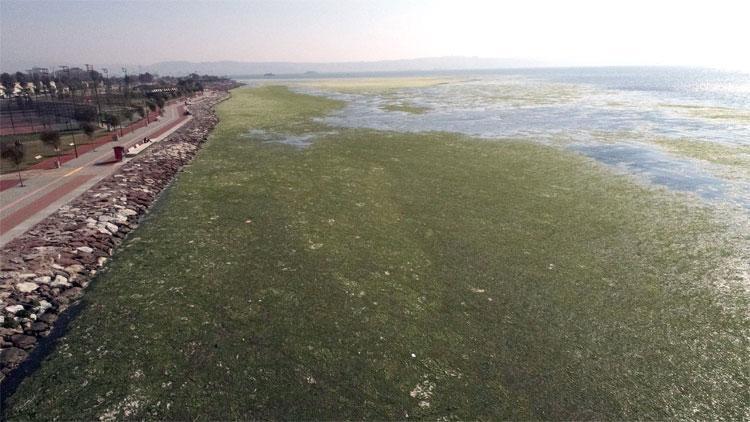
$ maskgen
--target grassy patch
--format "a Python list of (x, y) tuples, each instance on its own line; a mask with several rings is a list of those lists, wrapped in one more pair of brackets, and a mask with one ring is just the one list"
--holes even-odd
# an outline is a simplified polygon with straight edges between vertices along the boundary
[(733, 250), (708, 212), (610, 175), (589, 160), (544, 146), (520, 142), (481, 142), (450, 134), (413, 134), (341, 129), (304, 150), (243, 138), (249, 128), (294, 133), (323, 129), (313, 120), (342, 104), (273, 87), (234, 90), (234, 98), (218, 107), (222, 120), (209, 143), (87, 293), (84, 310), (60, 346), (10, 399), (4, 416), (21, 419), (94, 419), (104, 416), (153, 419), (440, 419), (743, 419), (748, 401), (748, 296), (737, 291), (720, 296), (708, 281)]
[(739, 166), (748, 166), (750, 169), (750, 146), (740, 146), (728, 145), (715, 142), (686, 139), (660, 139), (653, 142), (670, 150), (689, 157), (726, 165)]
[(457, 79), (451, 78), (425, 77), (385, 77), (383, 78), (350, 78), (324, 79), (306, 82), (300, 82), (298, 85), (327, 90), (352, 93), (385, 94), (397, 90), (409, 88), (421, 88), (453, 82)]
[(383, 106), (382, 109), (386, 111), (397, 112), (403, 112), (411, 114), (424, 114), (430, 109), (426, 107), (416, 106), (411, 104), (403, 103), (391, 103)]
[(730, 121), (738, 123), (750, 123), (750, 110), (725, 107), (709, 107), (696, 105), (682, 104), (662, 104), (662, 106), (673, 110), (679, 113), (692, 117), (715, 120), (714, 119)]
[(501, 104), (513, 107), (531, 107), (558, 104), (569, 103), (581, 99), (587, 92), (582, 88), (578, 86), (570, 84), (520, 80), (516, 81), (510, 80), (503, 83), (473, 87), (480, 92), (477, 92), (480, 98), (486, 98), (487, 102)]
[(707, 161), (718, 164), (726, 165), (742, 171), (746, 174), (750, 174), (750, 146), (735, 145), (728, 145), (714, 142), (686, 139), (660, 139), (653, 142), (675, 153), (691, 158)]
[[(0, 137), (0, 142), (5, 143), (13, 143), (16, 139), (20, 139), (23, 143), (25, 147), (25, 153), (24, 160), (19, 167), (23, 170), (47, 158), (55, 157), (56, 153), (51, 147), (43, 143), (39, 139), (39, 133), (36, 134), (5, 136)], [(98, 131), (90, 140), (81, 130), (67, 131), (61, 132), (62, 146), (62, 154), (74, 151), (74, 147), (68, 144), (73, 143), (73, 135), (78, 146), (90, 143), (106, 131), (102, 130)], [(0, 159), (0, 173), (4, 174), (17, 171), (15, 164), (9, 160), (4, 159)], [(39, 155), (43, 157), (39, 159), (34, 158)]]

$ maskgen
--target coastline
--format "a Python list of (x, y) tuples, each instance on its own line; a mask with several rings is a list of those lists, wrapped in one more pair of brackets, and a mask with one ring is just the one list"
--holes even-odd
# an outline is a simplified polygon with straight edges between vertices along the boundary
[[(12, 392), (7, 384), (17, 382), (15, 371), (33, 354), (37, 344), (55, 331), (58, 319), (82, 297), (86, 288), (102, 269), (129, 232), (135, 229), (159, 197), (185, 165), (191, 161), (218, 121), (214, 109), (215, 105), (229, 97), (228, 90), (211, 92), (210, 97), (192, 104), (193, 119), (171, 135), (169, 139), (153, 146), (118, 170), (2, 248), (2, 260), (0, 264), (0, 299), (1, 325), (0, 379), (3, 400)], [(28, 371), (20, 371), (21, 378)]]

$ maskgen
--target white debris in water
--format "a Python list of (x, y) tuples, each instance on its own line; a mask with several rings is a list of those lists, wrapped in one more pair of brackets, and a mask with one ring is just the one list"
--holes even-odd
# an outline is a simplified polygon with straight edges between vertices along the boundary
[(410, 396), (419, 400), (418, 405), (421, 408), (429, 408), (430, 404), (429, 400), (433, 396), (433, 392), (436, 384), (427, 379), (425, 380), (415, 386), (410, 392)]

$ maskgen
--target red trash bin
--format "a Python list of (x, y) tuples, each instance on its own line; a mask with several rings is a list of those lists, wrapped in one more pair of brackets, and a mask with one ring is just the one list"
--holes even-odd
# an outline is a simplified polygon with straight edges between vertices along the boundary
[(124, 154), (125, 148), (122, 146), (115, 146), (114, 148), (113, 146), (115, 161), (122, 161)]

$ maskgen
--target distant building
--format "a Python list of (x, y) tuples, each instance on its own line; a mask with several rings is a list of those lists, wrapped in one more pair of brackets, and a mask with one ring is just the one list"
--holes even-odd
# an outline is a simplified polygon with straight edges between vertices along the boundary
[(31, 69), (27, 70), (27, 74), (31, 77), (40, 77), (49, 75), (49, 69), (47, 68), (38, 67), (34, 67)]

